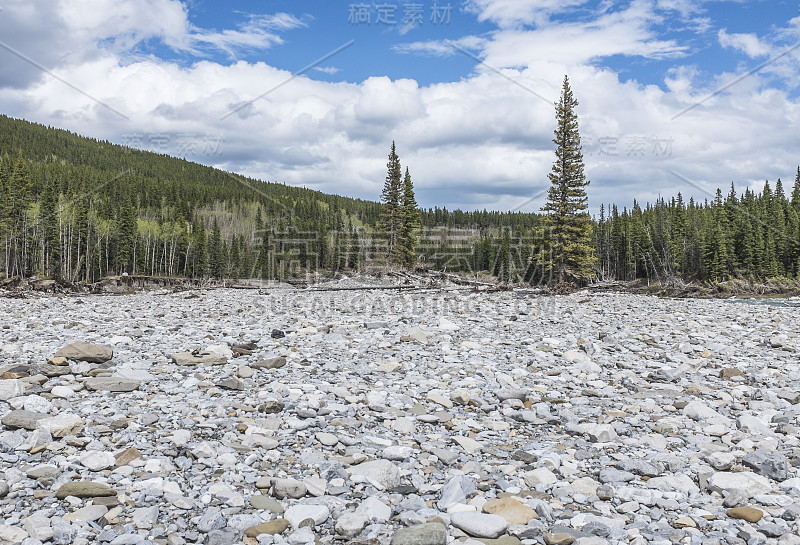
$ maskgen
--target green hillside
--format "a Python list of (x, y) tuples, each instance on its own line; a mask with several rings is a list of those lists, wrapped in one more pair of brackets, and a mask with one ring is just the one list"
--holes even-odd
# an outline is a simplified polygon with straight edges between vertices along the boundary
[[(242, 177), (185, 160), (128, 148), (0, 115), (0, 274), (6, 277), (35, 275), (66, 280), (94, 282), (107, 275), (128, 274), (202, 277), (286, 279), (312, 273), (373, 269), (386, 266), (386, 243), (379, 230), (382, 204)], [(800, 273), (800, 168), (788, 197), (780, 180), (756, 193), (749, 190), (739, 195), (733, 186), (725, 197), (719, 190), (712, 200), (684, 202), (681, 195), (642, 206), (635, 202), (631, 208), (606, 205), (593, 222), (596, 279), (630, 279), (722, 281), (731, 278), (797, 278)], [(547, 282), (530, 257), (541, 250), (549, 235), (539, 214), (435, 209), (421, 211), (421, 234), (416, 256), (420, 265), (455, 272), (486, 272), (508, 281)]]

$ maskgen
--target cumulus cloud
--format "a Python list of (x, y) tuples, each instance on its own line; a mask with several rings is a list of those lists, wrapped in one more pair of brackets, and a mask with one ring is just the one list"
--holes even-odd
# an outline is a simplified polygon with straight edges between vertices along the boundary
[[(698, 14), (677, 0), (636, 1), (571, 22), (555, 20), (560, 10), (580, 7), (581, 2), (474, 0), (471, 5), (481, 19), (497, 22), (497, 29), (485, 36), (467, 36), (455, 42), (486, 62), (458, 81), (421, 85), (414, 80), (371, 77), (359, 82), (329, 82), (292, 74), (263, 62), (236, 61), (226, 65), (207, 59), (187, 65), (134, 54), (139, 43), (156, 38), (179, 50), (218, 48), (236, 57), (239, 49), (270, 47), (285, 29), (309, 22), (286, 15), (247, 18), (238, 29), (200, 30), (189, 24), (185, 5), (171, 0), (147, 0), (155, 11), (145, 20), (125, 1), (98, 5), (99, 15), (82, 19), (64, 12), (75, 8), (77, 0), (63, 1), (55, 11), (40, 10), (36, 3), (14, 2), (2, 12), (13, 17), (21, 30), (3, 40), (39, 54), (56, 75), (86, 92), (82, 94), (33, 68), (21, 77), (4, 70), (0, 76), (0, 108), (9, 114), (73, 130), (91, 136), (181, 156), (261, 179), (301, 185), (333, 193), (376, 199), (383, 184), (387, 152), (395, 139), (403, 166), (410, 166), (420, 202), (425, 206), (537, 210), (542, 205), (553, 154), (554, 107), (564, 73), (568, 73), (577, 99), (593, 211), (603, 202), (629, 203), (682, 193), (706, 197), (696, 186), (709, 189), (735, 181), (740, 186), (793, 175), (798, 161), (795, 128), (800, 122), (800, 103), (790, 93), (766, 85), (766, 74), (756, 73), (717, 93), (746, 72), (710, 74), (694, 65), (676, 65), (658, 86), (624, 80), (597, 61), (611, 55), (637, 59), (683, 57), (686, 46), (653, 30), (664, 18), (659, 3), (693, 17)], [(445, 41), (400, 46), (404, 52), (436, 54)], [(37, 49), (40, 40), (25, 39), (24, 33), (43, 33), (55, 47)], [(515, 16), (530, 26), (511, 25)], [(127, 117), (118, 116), (101, 104), (107, 104)], [(319, 67), (323, 73), (336, 73), (333, 67)], [(673, 172), (693, 181), (691, 186)], [(539, 12), (551, 14), (539, 21)]]

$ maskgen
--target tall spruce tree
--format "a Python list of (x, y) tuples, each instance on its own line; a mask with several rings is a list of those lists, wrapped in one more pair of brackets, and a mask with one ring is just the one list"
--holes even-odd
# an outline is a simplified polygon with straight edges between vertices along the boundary
[(416, 264), (416, 256), (415, 252), (418, 241), (417, 233), (420, 227), (420, 215), (410, 174), (407, 166), (405, 173), (402, 190), (401, 203), (401, 221), (399, 241), (399, 249), (401, 264), (406, 267), (411, 268)]
[(402, 172), (394, 141), (393, 140), (387, 164), (387, 174), (381, 197), (383, 205), (383, 212), (381, 226), (387, 241), (387, 251), (390, 262), (395, 263), (400, 262), (400, 254), (398, 244), (402, 221), (401, 199), (402, 185)]
[(540, 209), (547, 214), (545, 218), (547, 251), (542, 265), (550, 282), (576, 281), (582, 284), (587, 282), (592, 278), (595, 259), (592, 243), (592, 224), (588, 211), (588, 200), (585, 188), (589, 183), (584, 174), (584, 167), (577, 115), (574, 109), (579, 103), (573, 96), (567, 76), (565, 76), (560, 99), (556, 106), (556, 116), (557, 126), (555, 131), (556, 157), (549, 178), (551, 183), (546, 204)]

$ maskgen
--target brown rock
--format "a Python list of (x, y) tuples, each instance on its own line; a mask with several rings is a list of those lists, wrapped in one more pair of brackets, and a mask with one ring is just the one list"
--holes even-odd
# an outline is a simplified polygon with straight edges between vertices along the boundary
[(548, 545), (570, 545), (574, 542), (576, 538), (572, 535), (568, 533), (562, 532), (557, 533), (546, 533), (544, 536), (545, 543)]
[(102, 483), (89, 481), (72, 481), (61, 486), (56, 493), (57, 499), (63, 499), (68, 496), (72, 496), (80, 498), (95, 497), (116, 496), (116, 491), (107, 485)]
[(513, 498), (507, 497), (502, 499), (492, 500), (484, 504), (482, 509), (485, 513), (494, 514), (501, 516), (511, 524), (517, 524), (526, 525), (530, 520), (539, 518), (537, 514), (534, 510)]
[(279, 518), (267, 522), (250, 527), (245, 530), (245, 536), (253, 538), (263, 534), (279, 534), (285, 531), (289, 526), (289, 522), (285, 519)]
[(132, 460), (143, 458), (140, 452), (136, 447), (131, 447), (115, 454), (116, 464), (118, 466), (123, 466), (129, 464)]
[(745, 520), (752, 523), (758, 522), (762, 518), (764, 514), (761, 510), (749, 507), (736, 507), (726, 511), (727, 516), (731, 518)]
[(69, 360), (83, 361), (91, 363), (103, 363), (113, 358), (113, 350), (109, 347), (97, 345), (79, 341), (65, 346), (58, 350), (55, 355), (56, 358), (61, 357), (65, 358)]
[(60, 356), (58, 357), (52, 357), (47, 360), (47, 363), (57, 366), (68, 366), (69, 364), (68, 359), (65, 357)]
[(743, 372), (736, 368), (723, 368), (719, 375), (721, 379), (728, 380), (738, 376), (745, 376)]

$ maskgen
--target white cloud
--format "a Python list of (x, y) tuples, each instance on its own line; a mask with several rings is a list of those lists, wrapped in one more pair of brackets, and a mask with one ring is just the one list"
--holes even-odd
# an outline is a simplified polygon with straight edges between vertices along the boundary
[(337, 67), (329, 66), (316, 66), (312, 68), (316, 71), (330, 75), (336, 74), (337, 73), (341, 71), (341, 69)]
[(718, 33), (719, 42), (722, 47), (731, 48), (744, 52), (749, 58), (756, 58), (769, 55), (771, 51), (771, 47), (760, 40), (756, 34), (752, 33), (729, 33), (723, 28)]
[[(291, 74), (262, 62), (234, 62), (226, 66), (206, 59), (187, 67), (155, 58), (132, 58), (127, 48), (153, 37), (179, 48), (229, 47), (234, 55), (240, 47), (268, 47), (281, 29), (297, 24), (293, 18), (250, 18), (238, 30), (199, 30), (189, 25), (183, 4), (166, 0), (146, 0), (164, 14), (144, 20), (125, 2), (116, 2), (117, 14), (110, 15), (111, 4), (98, 4), (108, 18), (62, 16), (63, 7), (54, 16), (20, 1), (7, 10), (25, 33), (39, 38), (22, 43), (33, 46), (41, 41), (55, 44), (55, 51), (41, 50), (57, 75), (128, 116), (128, 121), (55, 79), (34, 74), (11, 82), (7, 73), (0, 82), (0, 111), (118, 143), (133, 134), (146, 149), (153, 136), (167, 136), (167, 152), (263, 179), (301, 185), (333, 193), (376, 199), (382, 186), (389, 145), (395, 139), (403, 166), (409, 165), (421, 203), (426, 206), (510, 209), (527, 203), (525, 210), (537, 210), (545, 198), (529, 200), (545, 188), (552, 159), (553, 108), (564, 73), (568, 73), (578, 101), (592, 208), (603, 202), (651, 201), (656, 195), (692, 194), (701, 199), (707, 196), (672, 174), (673, 170), (709, 189), (735, 181), (738, 186), (793, 175), (798, 164), (796, 127), (800, 124), (799, 100), (763, 84), (768, 76), (757, 73), (715, 96), (714, 90), (735, 80), (740, 74), (710, 74), (694, 66), (676, 66), (664, 79), (663, 88), (621, 81), (617, 74), (592, 63), (611, 54), (639, 58), (681, 56), (683, 45), (660, 36), (652, 28), (661, 21), (654, 2), (637, 1), (579, 22), (551, 22), (532, 29), (503, 27), (486, 36), (464, 38), (456, 43), (478, 54), (501, 73), (481, 68), (462, 80), (421, 86), (415, 80), (374, 77), (355, 83), (317, 81), (301, 75), (224, 119), (231, 111), (291, 78)], [(485, 19), (499, 22), (519, 9), (560, 10), (555, 2), (480, 1)], [(436, 53), (443, 42), (404, 45), (408, 52)], [(196, 139), (191, 150), (177, 148), (180, 136)], [(73, 54), (68, 36), (74, 36), (82, 50)], [(677, 117), (680, 112), (711, 95), (707, 101)], [(318, 67), (325, 74), (336, 68)], [(41, 17), (41, 28), (32, 18)]]
[(561, 12), (587, 3), (587, 0), (468, 0), (466, 4), (466, 9), (478, 15), (479, 21), (491, 21), (497, 23), (502, 28), (518, 28), (522, 26), (534, 24), (545, 24), (553, 13)]

